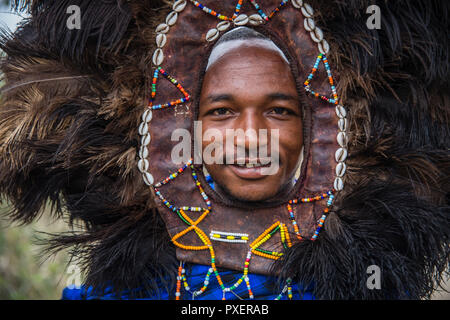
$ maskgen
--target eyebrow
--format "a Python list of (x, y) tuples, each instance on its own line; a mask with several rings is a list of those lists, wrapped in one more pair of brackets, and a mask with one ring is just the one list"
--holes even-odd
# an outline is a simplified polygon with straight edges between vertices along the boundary
[[(292, 95), (276, 92), (277, 93), (273, 93), (266, 95), (266, 99), (273, 101), (276, 100), (297, 101), (298, 101), (298, 98)], [(208, 96), (207, 96), (206, 100), (213, 103), (215, 102), (228, 101), (233, 101), (234, 99), (232, 95), (233, 94), (212, 94)]]
[(207, 96), (206, 100), (213, 103), (214, 102), (226, 101), (230, 101), (234, 100), (231, 94), (212, 94), (208, 96)]
[(267, 95), (267, 97), (268, 99), (273, 101), (274, 100), (281, 100), (294, 101), (298, 101), (298, 98), (292, 95), (281, 93), (274, 93)]

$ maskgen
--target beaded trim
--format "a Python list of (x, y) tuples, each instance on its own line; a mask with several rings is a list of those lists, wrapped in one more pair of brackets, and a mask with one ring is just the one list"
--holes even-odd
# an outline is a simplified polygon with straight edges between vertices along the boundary
[(248, 240), (248, 234), (240, 233), (232, 233), (228, 232), (218, 231), (211, 230), (209, 238), (214, 241), (219, 241), (233, 243), (246, 243)]
[[(190, 96), (181, 85), (178, 81), (169, 75), (165, 70), (159, 67), (155, 70), (152, 82), (152, 86), (151, 97), (149, 102), (149, 106), (152, 110), (161, 109), (173, 106), (189, 101)], [(156, 84), (158, 80), (158, 77), (160, 73), (174, 85), (184, 96), (184, 98), (178, 99), (164, 104), (154, 105), (153, 106), (153, 102), (156, 96)]]

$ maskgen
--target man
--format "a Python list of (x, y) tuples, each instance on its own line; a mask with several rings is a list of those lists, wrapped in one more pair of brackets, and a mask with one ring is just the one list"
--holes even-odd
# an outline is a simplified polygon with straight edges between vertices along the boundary
[[(429, 298), (448, 263), (448, 105), (448, 39), (444, 12), (449, 12), (448, 1), (429, 1), (389, 3), (378, 1), (383, 18), (382, 30), (366, 28), (366, 8), (358, 1), (272, 1), (207, 1), (128, 1), (122, 4), (80, 1), (82, 29), (67, 30), (67, 8), (73, 3), (60, 0), (57, 5), (49, 1), (15, 2), (31, 6), (31, 19), (12, 37), (3, 37), (2, 49), (7, 55), (1, 66), (5, 79), (0, 108), (0, 193), (12, 202), (11, 218), (28, 223), (38, 216), (43, 205), (50, 199), (57, 215), (84, 226), (83, 230), (49, 239), (49, 249), (72, 247), (71, 255), (81, 259), (87, 289), (75, 292), (76, 298), (196, 298), (368, 299)], [(266, 165), (264, 157), (235, 158), (237, 164), (194, 163), (176, 167), (170, 160), (170, 132), (179, 127), (190, 129), (194, 121), (201, 120), (205, 130), (254, 129), (261, 143), (259, 129), (268, 129), (268, 142), (279, 131), (279, 167), (273, 175), (264, 175), (251, 162)], [(242, 25), (268, 36), (277, 46), (253, 44), (226, 51), (207, 66), (209, 54), (226, 30)], [(379, 266), (381, 287), (367, 285), (369, 266)], [(203, 165), (210, 176), (217, 191), (210, 189), (202, 173)], [(278, 277), (282, 286), (265, 286), (271, 276)], [(173, 111), (173, 105), (188, 110), (184, 116)], [(273, 164), (272, 143), (268, 143), (269, 164)], [(232, 143), (237, 155), (241, 145), (236, 140)], [(235, 74), (222, 74), (232, 68)]]

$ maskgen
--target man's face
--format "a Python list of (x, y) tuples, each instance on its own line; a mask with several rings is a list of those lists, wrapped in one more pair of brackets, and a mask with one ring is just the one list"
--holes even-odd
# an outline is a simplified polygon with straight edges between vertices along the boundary
[[(292, 186), (293, 177), (298, 164), (303, 142), (301, 111), (296, 85), (288, 64), (276, 51), (256, 46), (241, 46), (226, 53), (209, 67), (205, 75), (201, 93), (198, 120), (202, 122), (202, 134), (211, 129), (219, 130), (224, 140), (227, 135), (226, 129), (255, 130), (257, 137), (246, 136), (244, 141), (237, 136), (232, 139), (231, 145), (235, 155), (233, 165), (226, 161), (225, 156), (231, 150), (224, 148), (227, 142), (223, 141), (223, 164), (209, 164), (205, 161), (205, 166), (216, 184), (216, 190), (243, 201), (258, 201), (270, 199), (285, 191), (287, 187)], [(255, 146), (254, 142), (258, 144), (258, 150), (267, 145), (268, 155), (274, 160), (277, 152), (279, 159), (279, 165), (273, 173), (267, 175), (267, 160), (249, 152)], [(278, 148), (271, 144), (271, 135), (279, 133)], [(268, 139), (261, 139), (260, 129), (266, 129)], [(266, 166), (253, 166), (246, 163), (255, 162), (266, 163)], [(212, 141), (201, 141), (203, 151)], [(239, 149), (246, 151), (244, 159), (238, 157)]]

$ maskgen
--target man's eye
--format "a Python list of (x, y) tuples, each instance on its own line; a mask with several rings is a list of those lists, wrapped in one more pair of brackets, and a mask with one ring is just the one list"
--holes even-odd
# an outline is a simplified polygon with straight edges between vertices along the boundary
[(289, 115), (293, 113), (292, 111), (286, 108), (282, 107), (274, 107), (276, 108), (272, 108), (272, 111), (271, 109), (270, 113), (278, 115)]
[(210, 114), (218, 116), (223, 115), (231, 115), (231, 111), (229, 109), (225, 108), (219, 108), (212, 110), (210, 113)]

